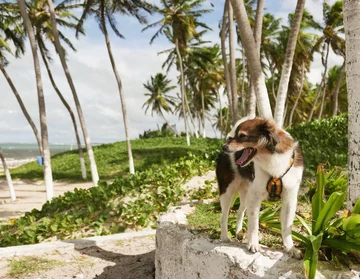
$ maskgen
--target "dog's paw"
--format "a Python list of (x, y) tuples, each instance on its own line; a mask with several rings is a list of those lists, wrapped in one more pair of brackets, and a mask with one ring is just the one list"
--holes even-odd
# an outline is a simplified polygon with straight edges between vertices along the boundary
[(236, 237), (238, 240), (241, 240), (245, 239), (246, 234), (245, 234), (243, 230), (241, 230), (237, 232)]
[(247, 247), (249, 251), (254, 253), (262, 251), (261, 250), (259, 243), (249, 243), (248, 242)]
[(298, 259), (302, 259), (303, 257), (302, 252), (298, 249), (293, 246), (293, 247), (288, 250), (285, 250), (288, 255), (293, 258)]

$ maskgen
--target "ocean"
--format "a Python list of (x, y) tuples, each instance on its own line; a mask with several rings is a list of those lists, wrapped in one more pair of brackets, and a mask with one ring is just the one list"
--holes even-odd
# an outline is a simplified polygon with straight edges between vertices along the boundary
[[(38, 156), (40, 156), (40, 153), (37, 144), (23, 143), (0, 143), (0, 147), (2, 148), (4, 155), (5, 158), (8, 159), (20, 160), (27, 159), (34, 159)], [(70, 150), (75, 149), (77, 149), (77, 145), (65, 144), (50, 144), (49, 146), (51, 154), (52, 155), (53, 155)]]

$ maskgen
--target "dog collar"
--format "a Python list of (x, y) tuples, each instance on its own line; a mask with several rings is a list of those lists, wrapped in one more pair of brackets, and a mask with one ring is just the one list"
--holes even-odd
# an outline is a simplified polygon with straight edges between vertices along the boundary
[(282, 190), (283, 186), (282, 179), (288, 172), (290, 170), (294, 163), (295, 151), (294, 151), (290, 160), (289, 166), (283, 175), (282, 174), (279, 178), (275, 177), (270, 177), (266, 187), (269, 194), (269, 200), (272, 201), (278, 201), (281, 197)]

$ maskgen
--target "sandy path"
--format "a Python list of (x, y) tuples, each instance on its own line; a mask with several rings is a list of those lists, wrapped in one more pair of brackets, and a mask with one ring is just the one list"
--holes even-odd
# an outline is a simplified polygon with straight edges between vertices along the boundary
[[(25, 180), (14, 180), (13, 182), (17, 198), (18, 199), (14, 202), (11, 201), (8, 187), (6, 180), (0, 179), (0, 220), (2, 220), (21, 216), (26, 212), (31, 210), (35, 208), (40, 209), (46, 201), (46, 195), (44, 183), (43, 181)], [(75, 188), (89, 188), (93, 186), (92, 182), (88, 182), (72, 183), (60, 181), (61, 182), (54, 182), (54, 197), (58, 196), (64, 193), (64, 192), (71, 191)]]

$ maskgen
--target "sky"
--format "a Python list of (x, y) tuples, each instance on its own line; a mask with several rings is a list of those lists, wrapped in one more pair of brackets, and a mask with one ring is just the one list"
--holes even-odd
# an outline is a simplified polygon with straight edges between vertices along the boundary
[[(90, 19), (84, 24), (86, 36), (82, 36), (77, 40), (72, 32), (65, 30), (64, 32), (76, 47), (77, 52), (68, 51), (68, 65), (76, 87), (92, 143), (104, 143), (125, 140), (125, 135), (120, 100), (116, 82), (108, 56), (104, 38), (95, 20)], [(151, 116), (150, 109), (145, 116), (145, 110), (142, 106), (146, 100), (144, 84), (158, 72), (166, 73), (162, 68), (162, 64), (165, 60), (165, 55), (158, 55), (158, 52), (172, 47), (164, 38), (160, 37), (150, 46), (149, 41), (157, 29), (152, 29), (142, 32), (145, 26), (138, 23), (136, 19), (124, 16), (116, 16), (117, 26), (126, 39), (120, 39), (109, 30), (114, 57), (122, 80), (129, 122), (129, 130), (131, 139), (138, 138), (145, 130), (156, 129), (163, 124), (163, 120), (156, 115)], [(33, 133), (20, 108), (5, 78), (0, 74), (0, 143), (10, 142), (23, 143), (29, 143), (36, 142)], [(37, 95), (33, 63), (30, 46), (27, 42), (25, 55), (19, 59), (8, 56), (10, 64), (6, 69), (21, 96), (30, 115), (40, 131)], [(41, 63), (46, 106), (47, 119), (50, 143), (75, 143), (75, 138), (71, 121), (68, 113), (57, 96), (51, 85), (44, 66)], [(213, 29), (204, 38), (214, 43), (220, 43), (218, 25), (223, 12), (223, 0), (212, 0), (213, 8), (209, 2), (205, 2), (204, 7), (214, 9), (212, 13), (206, 15), (202, 20)], [(273, 13), (277, 17), (282, 17), (285, 24), (289, 12), (294, 12), (297, 0), (265, 0), (266, 11)], [(53, 50), (53, 61), (50, 66), (57, 84), (63, 94), (75, 111), (73, 99), (59, 60)], [(318, 22), (322, 22), (322, 0), (307, 0), (306, 7)], [(312, 83), (319, 82), (323, 68), (318, 54), (313, 62), (309, 78)], [(165, 115), (171, 124), (176, 124), (177, 130), (183, 130), (183, 120), (174, 115)], [(329, 59), (329, 66), (342, 65), (342, 59), (331, 52)], [(206, 127), (207, 136), (214, 137), (219, 135), (214, 132), (208, 121)], [(175, 86), (178, 74), (173, 68), (168, 75)], [(149, 23), (155, 22), (160, 16), (148, 16)], [(180, 90), (176, 89), (174, 95)]]

